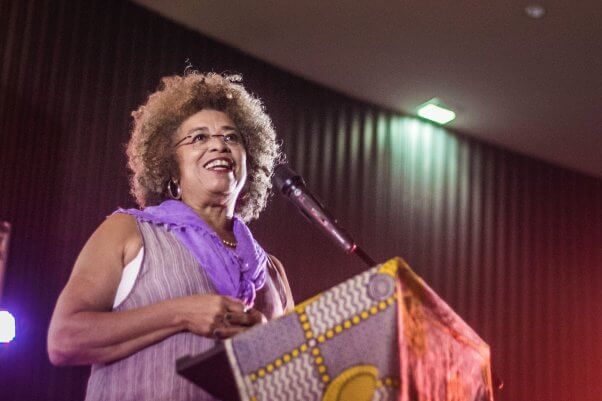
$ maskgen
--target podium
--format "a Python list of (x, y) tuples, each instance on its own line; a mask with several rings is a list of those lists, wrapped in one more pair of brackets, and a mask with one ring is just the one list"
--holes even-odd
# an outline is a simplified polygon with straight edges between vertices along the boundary
[(489, 347), (465, 322), (419, 278), (401, 258), (395, 258), (368, 270), (296, 306), (293, 312), (224, 341), (207, 353), (178, 359), (176, 368), (179, 373), (223, 401), (303, 400), (344, 401), (400, 400), (459, 401), (468, 400), (493, 401)]

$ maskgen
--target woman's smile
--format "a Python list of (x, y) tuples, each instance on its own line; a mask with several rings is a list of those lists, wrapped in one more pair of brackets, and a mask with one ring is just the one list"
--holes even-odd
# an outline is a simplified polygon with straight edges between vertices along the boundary
[(218, 173), (231, 172), (233, 171), (235, 164), (233, 160), (227, 158), (221, 157), (217, 157), (219, 158), (213, 159), (205, 164), (204, 168)]

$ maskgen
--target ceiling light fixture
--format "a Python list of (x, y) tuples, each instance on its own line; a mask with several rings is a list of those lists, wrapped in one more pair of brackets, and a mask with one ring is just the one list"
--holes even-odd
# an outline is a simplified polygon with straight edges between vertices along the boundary
[(539, 19), (543, 17), (545, 15), (546, 11), (544, 7), (538, 4), (531, 4), (525, 7), (525, 13), (530, 17), (534, 19)]
[(417, 107), (417, 112), (418, 116), (441, 125), (444, 125), (450, 122), (456, 118), (456, 113), (443, 104), (438, 98), (434, 98)]

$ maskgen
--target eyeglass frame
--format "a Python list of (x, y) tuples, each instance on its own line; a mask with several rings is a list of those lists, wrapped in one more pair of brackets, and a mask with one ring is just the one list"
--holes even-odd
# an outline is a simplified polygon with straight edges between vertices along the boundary
[[(197, 128), (192, 131), (193, 132), (187, 135), (181, 139), (175, 144), (172, 146), (175, 148), (185, 145), (194, 145), (198, 142), (181, 143), (188, 139), (192, 139), (199, 135), (205, 135), (209, 137), (201, 144), (206, 144), (212, 138), (217, 137), (221, 138), (221, 140), (226, 146), (237, 145), (235, 146), (241, 145), (245, 147), (244, 137), (236, 130), (231, 130), (233, 131), (226, 134), (208, 134), (204, 133), (200, 134), (195, 134), (195, 132), (203, 130)], [(230, 135), (234, 135), (240, 138), (240, 141), (236, 142), (227, 142), (226, 137)]]

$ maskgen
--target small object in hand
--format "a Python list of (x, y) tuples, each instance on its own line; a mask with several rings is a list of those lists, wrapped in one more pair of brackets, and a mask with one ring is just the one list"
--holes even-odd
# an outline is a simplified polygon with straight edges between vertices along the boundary
[(212, 333), (212, 337), (219, 340), (221, 337), (221, 332), (218, 328), (214, 329)]

